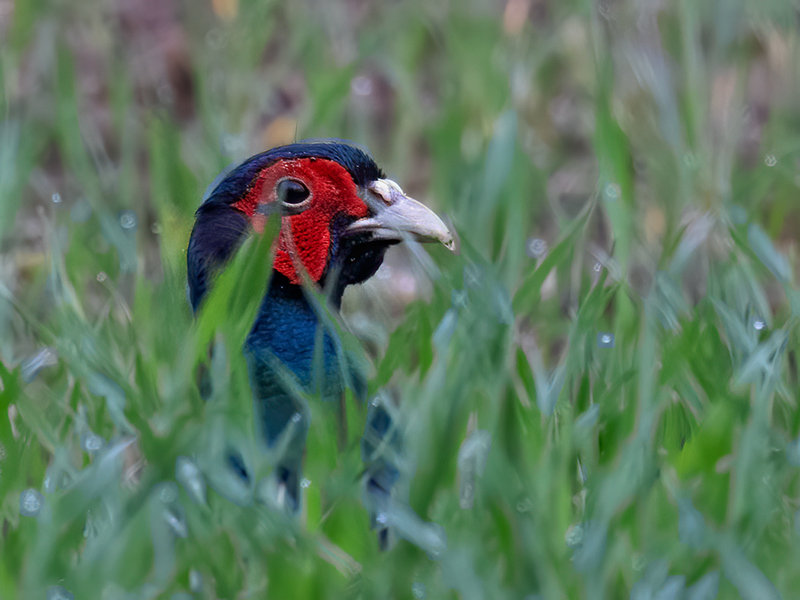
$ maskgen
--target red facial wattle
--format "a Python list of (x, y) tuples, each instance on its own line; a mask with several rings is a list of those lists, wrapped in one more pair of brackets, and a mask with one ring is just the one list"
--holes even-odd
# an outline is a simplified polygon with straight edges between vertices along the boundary
[[(280, 161), (265, 168), (258, 174), (248, 192), (232, 206), (247, 215), (254, 229), (259, 233), (263, 231), (268, 214), (282, 218), (282, 223), (273, 267), (295, 284), (301, 283), (303, 270), (315, 283), (320, 280), (326, 269), (331, 242), (331, 224), (337, 215), (347, 215), (356, 220), (368, 216), (368, 207), (359, 196), (357, 187), (348, 171), (335, 161), (315, 158), (300, 158)], [(284, 178), (291, 178), (301, 182), (310, 190), (309, 206), (298, 214), (283, 214), (276, 193), (276, 185)], [(272, 202), (276, 206), (274, 211), (269, 209)]]

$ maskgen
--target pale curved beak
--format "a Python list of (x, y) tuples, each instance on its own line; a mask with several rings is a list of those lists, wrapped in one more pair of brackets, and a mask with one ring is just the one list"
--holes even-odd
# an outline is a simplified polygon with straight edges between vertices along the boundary
[(450, 231), (437, 214), (421, 203), (406, 195), (394, 181), (387, 179), (378, 179), (367, 186), (367, 201), (372, 215), (356, 221), (347, 228), (347, 233), (371, 233), (373, 238), (391, 241), (403, 241), (410, 238), (422, 242), (440, 242), (451, 251), (455, 251), (454, 239)]

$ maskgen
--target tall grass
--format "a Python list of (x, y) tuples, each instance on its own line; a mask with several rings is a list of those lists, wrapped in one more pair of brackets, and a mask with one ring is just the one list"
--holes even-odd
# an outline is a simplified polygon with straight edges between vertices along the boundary
[[(798, 332), (799, 290), (794, 281), (798, 211), (798, 37), (791, 3), (759, 0), (707, 3), (534, 1), (427, 3), (296, 2), (91, 2), (16, 2), (0, 16), (3, 117), (0, 127), (0, 444), (0, 595), (4, 598), (664, 598), (792, 598), (800, 587)], [(258, 475), (269, 473), (270, 461), (253, 440), (250, 394), (239, 349), (267, 277), (267, 241), (251, 244), (216, 286), (210, 306), (195, 321), (185, 300), (185, 251), (195, 208), (218, 171), (254, 152), (298, 137), (347, 137), (369, 146), (379, 163), (410, 192), (448, 216), (460, 238), (459, 256), (436, 248), (394, 250), (379, 277), (346, 295), (344, 339), (372, 362), (370, 389), (399, 397), (410, 511), (395, 516), (406, 539), (381, 554), (360, 499), (362, 408), (348, 397), (345, 440), (333, 407), (313, 401), (301, 517), (288, 517), (224, 468), (225, 449), (235, 444)], [(196, 383), (201, 364), (215, 381), (211, 401), (202, 400)]]

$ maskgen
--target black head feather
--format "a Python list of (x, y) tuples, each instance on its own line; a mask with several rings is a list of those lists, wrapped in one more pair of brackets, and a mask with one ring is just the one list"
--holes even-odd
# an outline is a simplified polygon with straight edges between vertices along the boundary
[(343, 166), (350, 174), (357, 186), (364, 186), (384, 176), (382, 171), (367, 152), (350, 142), (337, 139), (324, 139), (320, 140), (306, 140), (291, 144), (274, 148), (251, 157), (218, 178), (219, 181), (203, 203), (232, 204), (239, 200), (261, 170), (279, 160), (302, 158), (315, 158), (332, 160)]
[[(206, 293), (213, 274), (229, 260), (250, 231), (249, 224), (245, 216), (231, 206), (242, 198), (261, 170), (280, 160), (312, 157), (336, 161), (348, 171), (356, 185), (363, 186), (385, 176), (366, 151), (349, 142), (335, 139), (319, 140), (309, 140), (274, 148), (256, 155), (217, 177), (210, 187), (211, 191), (196, 212), (196, 220), (189, 243), (187, 260), (189, 295), (192, 306), (196, 310)], [(389, 243), (382, 242), (369, 245), (355, 236), (341, 245), (333, 244), (331, 251), (341, 268), (341, 276), (337, 279), (336, 296), (340, 297), (346, 285), (363, 281), (374, 273), (380, 265)], [(343, 223), (336, 226), (342, 229)]]

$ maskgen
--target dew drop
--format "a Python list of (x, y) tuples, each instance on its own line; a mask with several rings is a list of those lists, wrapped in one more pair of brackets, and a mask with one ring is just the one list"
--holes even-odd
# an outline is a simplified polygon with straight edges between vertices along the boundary
[(63, 203), (62, 202), (62, 198), (59, 192), (54, 192), (51, 197), (51, 199), (52, 203), (57, 204)]
[(82, 436), (82, 445), (83, 449), (91, 454), (93, 454), (97, 452), (103, 448), (105, 444), (105, 440), (100, 436), (96, 434), (90, 432)]
[(597, 273), (599, 273), (602, 269), (602, 265), (600, 262), (596, 262), (593, 266), (593, 271)]
[(753, 327), (758, 331), (765, 329), (766, 325), (764, 321), (760, 319), (756, 319), (753, 323)]
[(185, 521), (181, 513), (171, 509), (165, 509), (163, 513), (164, 520), (177, 537), (185, 538), (188, 537), (188, 529)]
[(613, 348), (615, 345), (615, 338), (614, 334), (606, 332), (602, 332), (597, 334), (597, 343), (598, 347), (603, 348)]
[(51, 493), (68, 488), (72, 482), (72, 476), (55, 463), (47, 468), (43, 482), (43, 488), (46, 493)]
[(120, 225), (123, 229), (127, 230), (131, 230), (135, 228), (137, 224), (137, 219), (136, 215), (133, 211), (127, 210), (120, 213), (119, 219)]
[(414, 582), (412, 585), (412, 593), (414, 598), (421, 599), (425, 598), (425, 585), (421, 582)]
[(74, 600), (74, 595), (62, 586), (51, 586), (47, 589), (46, 596), (46, 600)]
[(35, 517), (40, 513), (44, 502), (44, 498), (41, 493), (34, 489), (27, 489), (22, 492), (20, 496), (20, 514), (23, 516), (30, 516)]
[(776, 157), (772, 154), (769, 154), (765, 156), (764, 162), (767, 167), (774, 167), (777, 163), (778, 162)]
[(192, 569), (189, 574), (189, 584), (190, 590), (194, 593), (198, 594), (202, 592), (203, 586), (203, 580), (202, 575), (198, 570)]
[(574, 548), (581, 544), (583, 538), (584, 532), (582, 524), (576, 524), (569, 526), (565, 534), (565, 541), (568, 547)]
[(151, 226), (151, 232), (155, 235), (160, 235), (162, 232), (162, 227), (159, 222), (154, 222)]
[(376, 522), (382, 525), (384, 525), (388, 522), (388, 518), (385, 512), (379, 512), (376, 516), (375, 518)]
[(615, 200), (619, 198), (621, 194), (621, 190), (620, 186), (616, 183), (608, 183), (604, 189), (604, 195), (610, 200)]
[(526, 250), (529, 257), (536, 258), (540, 258), (544, 256), (548, 250), (548, 246), (545, 240), (538, 238), (531, 238), (526, 245)]
[(161, 502), (167, 504), (175, 502), (178, 498), (178, 489), (176, 484), (172, 482), (164, 482), (160, 487), (158, 493), (158, 497)]
[(108, 278), (107, 274), (105, 272), (101, 271), (102, 272), (98, 272), (96, 276), (96, 280), (101, 283), (105, 282)]
[(311, 485), (311, 481), (309, 479), (305, 478), (303, 478), (302, 480), (301, 478), (300, 484), (301, 488), (307, 488)]
[(299, 412), (295, 412), (291, 417), (291, 421), (294, 423), (298, 423), (301, 421), (302, 417), (300, 413)]
[(205, 504), (206, 500), (206, 483), (200, 470), (192, 460), (186, 457), (180, 456), (176, 461), (176, 478), (192, 496), (198, 503)]

